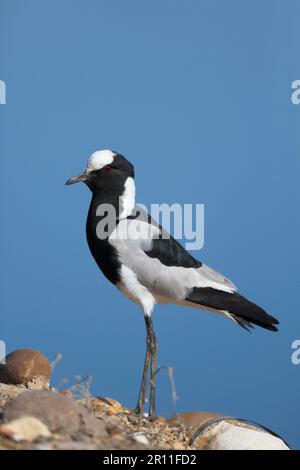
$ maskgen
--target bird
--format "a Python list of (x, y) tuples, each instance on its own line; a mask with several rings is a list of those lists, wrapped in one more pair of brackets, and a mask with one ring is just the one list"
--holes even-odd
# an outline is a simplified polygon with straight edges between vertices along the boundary
[(256, 325), (271, 331), (277, 331), (278, 320), (269, 314), (263, 309), (239, 293), (236, 286), (224, 276), (197, 259), (189, 252), (142, 208), (136, 204), (135, 197), (136, 190), (134, 166), (120, 153), (110, 150), (97, 150), (88, 159), (86, 170), (65, 182), (68, 186), (82, 181), (90, 190), (92, 194), (86, 222), (86, 237), (90, 251), (102, 273), (113, 284), (128, 298), (141, 307), (146, 325), (146, 350), (137, 404), (134, 410), (137, 415), (143, 416), (147, 396), (148, 378), (149, 374), (149, 419), (154, 418), (156, 411), (156, 370), (158, 343), (153, 324), (152, 314), (156, 304), (171, 304), (199, 308), (222, 315), (248, 331)]

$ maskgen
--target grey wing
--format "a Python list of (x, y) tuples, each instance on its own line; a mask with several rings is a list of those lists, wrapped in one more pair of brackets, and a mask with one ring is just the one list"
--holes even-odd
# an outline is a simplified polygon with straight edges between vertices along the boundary
[(151, 220), (147, 214), (141, 212), (140, 217), (122, 220), (119, 224), (119, 232), (115, 230), (108, 241), (116, 248), (121, 264), (121, 270), (120, 274), (121, 282), (120, 289), (135, 301), (141, 304), (145, 314), (150, 315), (156, 302), (176, 303), (182, 305), (196, 306), (217, 312), (227, 317), (244, 328), (249, 329), (253, 324), (272, 331), (277, 331), (278, 320), (270, 315), (260, 307), (238, 293), (234, 284), (221, 274), (196, 260), (175, 240), (171, 237), (161, 237), (167, 233), (157, 224)]
[(237, 289), (226, 277), (198, 261), (161, 227), (144, 211), (137, 207), (138, 217), (121, 220), (117, 229), (110, 237), (109, 241), (117, 250), (121, 263), (133, 272), (139, 282), (155, 295), (168, 299), (179, 300), (184, 299), (196, 287), (209, 287), (227, 292), (233, 292)]

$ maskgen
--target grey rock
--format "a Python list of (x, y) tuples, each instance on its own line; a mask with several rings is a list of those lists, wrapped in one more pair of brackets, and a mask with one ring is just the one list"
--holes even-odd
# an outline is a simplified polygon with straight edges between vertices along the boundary
[(34, 416), (43, 422), (51, 432), (62, 433), (72, 435), (79, 433), (95, 437), (100, 436), (107, 433), (106, 427), (104, 423), (93, 416), (88, 411), (84, 406), (65, 396), (54, 392), (34, 391), (27, 391), (12, 399), (4, 408), (3, 415), (5, 421), (9, 421), (20, 418), (24, 416)]

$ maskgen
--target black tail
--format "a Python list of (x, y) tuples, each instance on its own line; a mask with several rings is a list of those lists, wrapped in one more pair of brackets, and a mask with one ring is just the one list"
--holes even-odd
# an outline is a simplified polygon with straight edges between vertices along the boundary
[(230, 293), (211, 288), (194, 288), (185, 300), (195, 303), (199, 305), (217, 310), (226, 311), (231, 314), (238, 323), (246, 329), (253, 324), (272, 331), (279, 331), (274, 325), (279, 324), (278, 320), (268, 314), (260, 307), (238, 293)]

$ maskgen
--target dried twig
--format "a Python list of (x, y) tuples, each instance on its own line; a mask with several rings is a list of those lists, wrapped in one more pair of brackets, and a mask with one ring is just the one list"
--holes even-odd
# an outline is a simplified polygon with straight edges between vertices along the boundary
[(61, 389), (60, 388), (68, 383), (69, 383), (69, 378), (65, 378), (67, 377), (63, 378), (58, 382), (58, 383), (55, 388), (57, 389)]
[(167, 371), (170, 384), (171, 388), (171, 396), (173, 411), (173, 415), (175, 416), (177, 415), (176, 404), (176, 403), (179, 398), (176, 391), (176, 388), (174, 376), (174, 371), (173, 367), (167, 366), (159, 366), (156, 371), (155, 375), (159, 373), (162, 369)]
[(89, 409), (91, 405), (90, 400), (91, 397), (90, 388), (93, 376), (90, 374), (83, 378), (82, 378), (78, 375), (75, 376), (76, 383), (71, 386), (67, 389), (71, 392), (73, 391), (77, 391), (79, 392), (79, 396), (84, 396), (86, 404), (86, 405)]
[(56, 353), (56, 354), (53, 359), (51, 363), (50, 364), (51, 369), (53, 372), (53, 370), (57, 364), (62, 358), (63, 357), (61, 353)]

